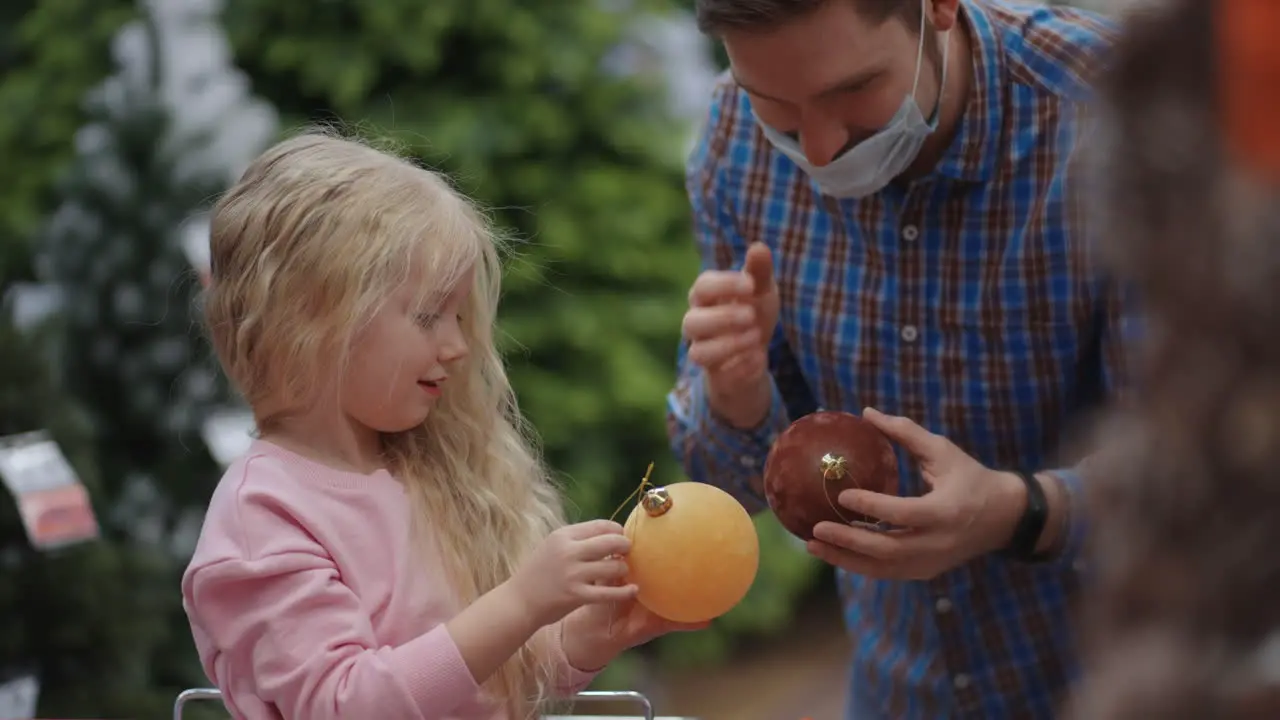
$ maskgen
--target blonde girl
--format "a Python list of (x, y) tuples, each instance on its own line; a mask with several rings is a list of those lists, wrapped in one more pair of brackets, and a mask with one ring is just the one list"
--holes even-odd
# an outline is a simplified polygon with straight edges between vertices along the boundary
[(550, 698), (573, 694), (620, 651), (675, 628), (636, 608), (634, 587), (622, 584), (629, 545), (616, 522), (595, 521), (565, 526), (558, 496), (523, 425), (493, 338), (500, 272), (495, 235), (481, 214), (439, 175), (355, 141), (312, 131), (282, 142), (262, 155), (218, 202), (213, 216), (211, 278), (205, 301), (206, 322), (221, 364), (254, 411), (260, 434), (249, 451), (229, 467), (212, 498), (196, 552), (182, 579), (184, 603), (203, 665), (234, 718), (483, 720), (535, 718)]

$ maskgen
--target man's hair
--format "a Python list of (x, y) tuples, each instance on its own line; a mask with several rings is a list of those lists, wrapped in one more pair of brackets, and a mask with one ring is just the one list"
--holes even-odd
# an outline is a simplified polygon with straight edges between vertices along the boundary
[(805, 16), (830, 2), (850, 2), (864, 19), (873, 24), (879, 24), (892, 18), (906, 21), (913, 32), (920, 17), (922, 0), (695, 0), (695, 12), (697, 24), (702, 33), (714, 36), (732, 30), (763, 31), (772, 29)]

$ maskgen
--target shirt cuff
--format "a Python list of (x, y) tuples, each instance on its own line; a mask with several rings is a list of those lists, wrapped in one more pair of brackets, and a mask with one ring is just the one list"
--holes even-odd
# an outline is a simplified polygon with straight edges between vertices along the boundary
[(701, 429), (702, 439), (727, 466), (738, 470), (734, 474), (739, 485), (738, 491), (764, 505), (762, 476), (768, 455), (776, 439), (790, 424), (787, 408), (776, 383), (770, 380), (771, 396), (769, 409), (763, 421), (754, 428), (744, 430), (728, 424), (712, 411), (704, 381), (694, 382), (692, 388), (691, 406), (697, 409), (697, 424)]
[(584, 690), (603, 669), (587, 670), (575, 667), (569, 660), (564, 649), (564, 621), (562, 620), (553, 627), (552, 650), (555, 655), (555, 665), (559, 670), (555, 684), (556, 694), (562, 697), (570, 697)]
[(426, 633), (392, 651), (397, 660), (392, 664), (419, 708), (428, 708), (440, 705), (444, 699), (457, 701), (474, 696), (480, 687), (465, 662), (457, 645), (445, 624), (440, 624)]

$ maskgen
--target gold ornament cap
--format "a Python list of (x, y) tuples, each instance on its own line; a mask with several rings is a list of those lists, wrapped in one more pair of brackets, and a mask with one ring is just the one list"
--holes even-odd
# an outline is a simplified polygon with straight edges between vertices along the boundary
[(656, 517), (666, 513), (672, 507), (672, 499), (667, 490), (663, 487), (659, 487), (648, 490), (644, 493), (641, 503), (647, 514), (651, 517)]
[(844, 457), (836, 454), (828, 453), (823, 456), (821, 460), (821, 467), (824, 480), (831, 481), (841, 479), (847, 474), (847, 463)]

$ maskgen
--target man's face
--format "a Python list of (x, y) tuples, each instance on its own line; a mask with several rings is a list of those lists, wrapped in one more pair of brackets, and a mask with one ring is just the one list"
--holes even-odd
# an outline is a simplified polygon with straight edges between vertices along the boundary
[[(722, 36), (735, 78), (749, 95), (755, 113), (767, 125), (797, 138), (809, 162), (822, 167), (856, 144), (876, 133), (891, 120), (914, 85), (920, 40), (916, 21), (909, 25), (896, 17), (876, 25), (860, 15), (852, 1), (834, 0), (810, 14), (773, 30), (726, 31)], [(941, 55), (934, 29), (926, 23), (925, 48), (916, 97), (926, 118), (932, 115), (938, 95)]]

